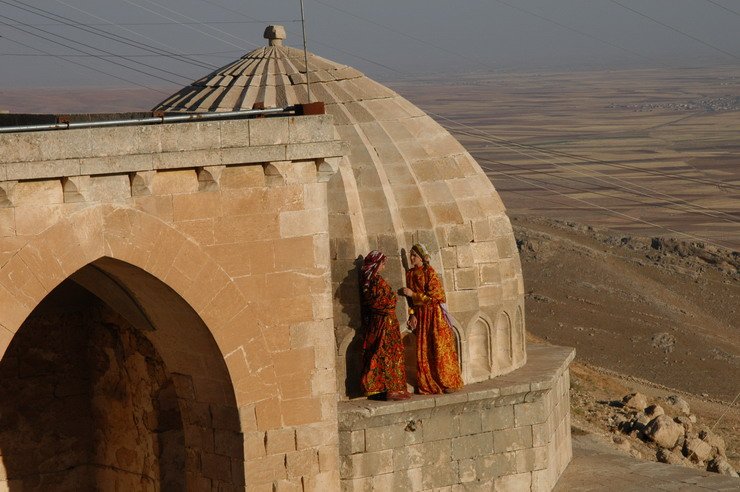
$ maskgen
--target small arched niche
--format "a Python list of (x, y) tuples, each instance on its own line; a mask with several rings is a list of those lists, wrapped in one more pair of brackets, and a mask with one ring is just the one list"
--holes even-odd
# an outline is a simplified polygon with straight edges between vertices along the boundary
[(468, 365), (470, 382), (477, 382), (490, 378), (492, 367), (491, 326), (487, 320), (479, 316), (469, 325), (468, 334), (468, 352), (469, 358)]
[(516, 359), (520, 361), (525, 357), (526, 345), (526, 339), (524, 325), (524, 320), (523, 311), (521, 306), (517, 306), (515, 318), (515, 323), (514, 328), (515, 334), (513, 342), (514, 343), (515, 355)]
[(494, 331), (494, 341), (493, 345), (495, 357), (495, 372), (499, 374), (505, 372), (512, 366), (513, 360), (513, 350), (512, 325), (510, 317), (507, 312), (503, 311), (497, 316)]

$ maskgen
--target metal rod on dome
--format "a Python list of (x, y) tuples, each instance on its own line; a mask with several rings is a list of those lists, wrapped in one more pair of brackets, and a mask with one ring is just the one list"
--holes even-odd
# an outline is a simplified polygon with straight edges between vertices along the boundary
[(311, 101), (311, 96), (309, 78), (308, 64), (307, 47), (306, 38), (305, 23), (304, 8), (304, 4), (303, 0), (300, 0), (301, 16), (302, 27), (303, 35), (303, 41), (304, 57), (307, 91), (308, 103), (312, 102)]

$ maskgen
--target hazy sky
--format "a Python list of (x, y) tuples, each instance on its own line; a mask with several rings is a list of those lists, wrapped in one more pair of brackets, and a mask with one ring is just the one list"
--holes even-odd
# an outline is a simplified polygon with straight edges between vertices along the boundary
[[(421, 74), (552, 69), (559, 70), (657, 66), (686, 67), (740, 65), (740, 0), (305, 0), (309, 50), (327, 58), (356, 67), (375, 79), (393, 80)], [(261, 36), (267, 23), (282, 23), (289, 31), (287, 45), (301, 45), (300, 0), (0, 0), (0, 88), (25, 87), (117, 86), (144, 86), (170, 89), (182, 86), (266, 42)], [(160, 55), (164, 52), (186, 55), (185, 60)]]

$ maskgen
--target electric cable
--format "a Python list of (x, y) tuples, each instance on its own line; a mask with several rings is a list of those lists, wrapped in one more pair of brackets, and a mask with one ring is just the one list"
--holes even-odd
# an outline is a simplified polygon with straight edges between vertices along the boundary
[[(96, 28), (87, 28), (74, 20), (34, 6), (29, 5), (19, 0), (13, 0), (12, 4), (5, 0), (0, 0), (0, 2), (13, 7), (48, 19), (57, 20), (61, 24), (101, 37), (142, 50), (160, 54), (175, 59), (172, 52), (167, 52), (158, 48), (135, 41), (113, 33), (109, 33), (103, 30)], [(193, 59), (194, 60), (184, 60), (188, 63), (197, 65), (203, 68), (216, 68), (212, 65), (208, 65)], [(160, 68), (163, 72), (182, 77), (189, 78)], [(142, 64), (150, 68), (159, 68), (151, 65)], [(69, 5), (63, 2), (59, 2), (65, 5)], [(80, 43), (91, 48), (91, 46)], [(125, 58), (124, 54), (119, 56)], [(19, 6), (15, 3), (23, 5)], [(73, 8), (77, 7), (69, 6)]]
[[(0, 53), (0, 56), (27, 56), (31, 57), (35, 56), (42, 57), (48, 57), (50, 56), (62, 58), (115, 58), (123, 55), (97, 55), (77, 54), (55, 55), (49, 55), (41, 53)], [(183, 55), (194, 56), (208, 56), (223, 57), (237, 53), (242, 53), (242, 51), (223, 51), (219, 52), (199, 53), (183, 53)], [(127, 54), (126, 58), (154, 58), (159, 57), (162, 55), (152, 54)]]
[(734, 10), (722, 5), (717, 2), (713, 0), (705, 0), (709, 3), (736, 15), (740, 17), (740, 12)]
[[(174, 22), (180, 25), (188, 28), (213, 39), (217, 40), (243, 50), (245, 49), (243, 45), (238, 45), (219, 37), (190, 25), (183, 24), (178, 20), (144, 6), (136, 3), (130, 0), (122, 0), (126, 3), (146, 11)], [(238, 40), (256, 47), (261, 47), (258, 44), (238, 37), (219, 29), (197, 22), (197, 19), (188, 16), (177, 11), (164, 6), (150, 0), (144, 0), (165, 10), (182, 17), (190, 21), (194, 21), (198, 25), (204, 25), (214, 30), (218, 31)]]
[[(298, 23), (302, 21), (298, 20), (276, 20), (266, 21), (257, 20), (253, 21), (209, 21), (187, 22), (183, 22), (179, 24), (200, 25), (224, 25), (237, 24), (241, 25), (246, 24), (255, 24), (272, 23), (277, 24)], [(177, 25), (178, 23), (174, 22), (135, 22), (117, 23), (113, 24), (110, 22), (81, 22), (80, 24), (90, 27), (100, 27), (113, 25), (118, 26), (140, 27), (145, 26), (170, 26)], [(35, 27), (49, 27), (58, 26), (59, 22), (49, 22), (45, 23), (29, 23)], [(70, 5), (74, 9), (75, 7)]]
[(655, 23), (680, 34), (714, 50), (724, 54), (737, 60), (740, 60), (740, 57), (723, 49), (713, 45), (685, 32), (658, 20), (642, 12), (625, 5), (616, 0), (609, 0), (610, 2), (619, 6), (639, 16), (647, 19)]
[[(41, 52), (51, 57), (60, 58), (65, 62), (86, 68), (95, 72), (100, 73), (119, 80), (144, 88), (167, 95), (171, 95), (169, 93), (146, 85), (105, 71), (74, 60), (69, 60), (59, 55), (53, 54), (44, 50), (13, 39), (4, 34), (2, 38), (19, 45), (25, 47)], [(4, 24), (1, 20), (0, 24)]]
[[(321, 46), (366, 62), (383, 69), (399, 74), (403, 75), (403, 72), (387, 65), (347, 51), (341, 48), (318, 41), (308, 36), (307, 40), (316, 45)], [(259, 22), (259, 20), (253, 17), (236, 10), (221, 5), (210, 0), (197, 0), (199, 1), (219, 8), (223, 10), (240, 16), (253, 21)], [(301, 34), (286, 28), (286, 32), (292, 35), (300, 36)]]
[[(518, 180), (567, 198), (584, 203), (588, 205), (622, 217), (652, 226), (652, 227), (668, 231), (681, 236), (687, 237), (694, 240), (722, 248), (727, 248), (727, 246), (715, 243), (704, 238), (676, 230), (669, 227), (660, 225), (646, 220), (593, 203), (586, 200), (568, 195), (557, 191), (545, 186), (534, 183), (531, 180), (510, 174), (503, 171), (488, 168), (491, 172), (503, 174), (512, 179)], [(482, 159), (486, 162), (490, 162), (486, 159)]]
[(353, 13), (324, 1), (320, 0), (312, 0), (316, 3), (328, 8), (338, 11), (347, 15), (388, 31), (415, 41), (433, 48), (436, 50), (444, 52), (485, 66), (487, 64), (480, 60), (461, 53), (450, 50), (444, 47), (425, 40), (382, 24), (373, 20)]
[[(56, 2), (71, 8), (88, 16), (105, 22), (120, 29), (153, 42), (170, 50), (177, 50), (175, 48), (124, 26), (120, 26), (107, 19), (101, 17), (88, 11), (69, 4), (61, 0), (55, 0)], [(160, 49), (150, 45), (131, 40), (134, 42), (141, 44), (152, 50), (158, 51), (162, 51), (176, 59), (191, 64), (211, 69), (216, 68), (214, 65), (195, 59), (179, 53)], [(128, 38), (122, 37), (125, 39), (130, 39)]]
[[(58, 41), (46, 37), (34, 32), (23, 29), (17, 26), (12, 26), (6, 22), (0, 21), (4, 25), (25, 33), (68, 48), (80, 52), (90, 55), (95, 55), (95, 53), (91, 53)], [(166, 82), (174, 84), (179, 84), (179, 82), (142, 70), (130, 66), (110, 59), (99, 58), (105, 61)], [(59, 38), (111, 55), (119, 59), (126, 59), (126, 57), (98, 48), (89, 45), (39, 28), (32, 28), (34, 29)], [(170, 72), (151, 65), (146, 64), (142, 62), (137, 62), (133, 60), (128, 60), (137, 64), (142, 65), (168, 73)], [(11, 18), (1, 14), (0, 17), (23, 25), (25, 24), (15, 19)], [(179, 74), (172, 73), (172, 74), (185, 79), (189, 80), (191, 79)]]
[[(519, 150), (518, 145), (513, 142), (507, 141), (502, 142), (496, 140), (479, 130), (484, 135), (478, 135), (458, 130), (458, 132), (472, 137), (481, 139), (487, 142), (536, 160), (558, 168), (565, 168), (566, 171), (573, 172), (595, 179), (608, 184), (614, 188), (624, 190), (634, 194), (654, 199), (657, 198), (649, 193), (642, 192), (626, 186), (621, 186), (613, 183), (608, 180), (613, 180), (623, 182), (643, 190), (651, 191), (668, 199), (668, 202), (675, 205), (682, 205), (689, 208), (691, 212), (705, 215), (735, 224), (739, 223), (735, 216), (731, 214), (692, 203), (674, 196), (654, 190), (621, 178), (617, 176), (611, 176), (596, 170), (590, 170), (584, 173)], [(567, 163), (579, 169), (583, 169), (583, 166), (575, 163)], [(588, 172), (605, 176), (605, 178), (595, 177), (591, 176)], [(449, 120), (449, 119), (437, 114), (436, 116)], [(718, 217), (718, 215), (724, 216), (729, 218)], [(698, 208), (703, 210), (694, 210), (694, 208)], [(534, 147), (535, 151), (540, 149)]]
[[(622, 196), (616, 196), (598, 191), (599, 188), (594, 189), (594, 184), (589, 182), (570, 177), (561, 176), (556, 173), (545, 170), (524, 170), (518, 166), (499, 161), (488, 160), (492, 162), (519, 170), (523, 174), (531, 171), (552, 176), (555, 178), (588, 185), (592, 187), (591, 189), (578, 188), (555, 183), (554, 185), (573, 190), (578, 192), (591, 193), (613, 199), (651, 207), (660, 207), (677, 211), (699, 214), (711, 217), (715, 219), (722, 220), (735, 224), (740, 223), (735, 220), (721, 217), (710, 213), (694, 209), (694, 204), (684, 201), (682, 203), (670, 201), (667, 204), (656, 201), (652, 202), (645, 202), (640, 200)], [(606, 189), (611, 190), (624, 188), (616, 186), (609, 182), (605, 181), (609, 188), (602, 185), (600, 189)], [(626, 190), (647, 198), (656, 198), (648, 194), (636, 192), (627, 188)], [(721, 215), (729, 215), (722, 212), (716, 211)]]
[(501, 0), (493, 0), (498, 3), (527, 14), (533, 16), (567, 30), (588, 38), (618, 49), (653, 63), (669, 68), (671, 67), (660, 60), (656, 60), (643, 54), (617, 44), (603, 39), (561, 23), (557, 21), (523, 8), (517, 5)]

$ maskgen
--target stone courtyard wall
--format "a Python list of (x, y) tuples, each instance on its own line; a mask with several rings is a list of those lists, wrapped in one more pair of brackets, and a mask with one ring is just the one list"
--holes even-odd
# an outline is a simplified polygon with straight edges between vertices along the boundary
[[(329, 162), (343, 153), (342, 144), (335, 139), (330, 116), (307, 116), (0, 134), (0, 356), (14, 339), (25, 336), (22, 324), (45, 297), (64, 281), (91, 266), (119, 287), (95, 290), (99, 282), (85, 284), (146, 336), (174, 380), (178, 403), (193, 411), (182, 419), (188, 451), (185, 471), (188, 488), (195, 490), (271, 490), (286, 487), (333, 491), (339, 484), (335, 361), (326, 195), (326, 181), (335, 170)], [(0, 466), (0, 489), (15, 487), (13, 467)], [(0, 442), (0, 459), (7, 464), (13, 443)], [(44, 446), (40, 436), (33, 446)]]
[(436, 490), (447, 487), (453, 491), (550, 491), (571, 459), (569, 385), (568, 366), (575, 354), (572, 348), (530, 346), (529, 363), (523, 368), (492, 380), (467, 386), (463, 391), (449, 395), (417, 396), (407, 402), (383, 402), (364, 400), (340, 402), (339, 418), (342, 489), (346, 491), (397, 490)]

